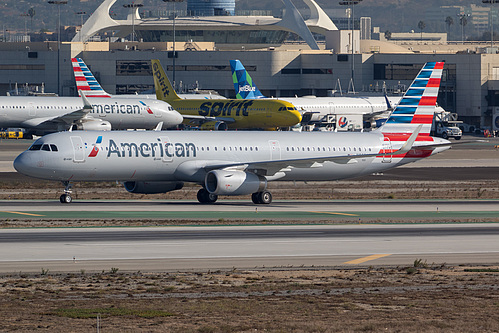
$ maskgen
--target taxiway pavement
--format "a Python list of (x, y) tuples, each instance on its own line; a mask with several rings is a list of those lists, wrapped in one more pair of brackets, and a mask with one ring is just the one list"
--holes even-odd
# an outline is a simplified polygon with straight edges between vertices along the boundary
[(195, 269), (208, 270), (238, 268), (250, 269), (255, 267), (276, 268), (287, 268), (305, 266), (382, 266), (412, 265), (414, 260), (421, 259), (431, 264), (497, 263), (499, 252), (499, 224), (453, 224), (448, 225), (416, 225), (288, 226), (169, 227), (127, 228), (111, 228), (21, 229), (3, 230), (0, 234), (0, 272), (39, 272), (43, 269), (53, 271), (99, 271), (113, 268), (129, 271), (169, 271)]

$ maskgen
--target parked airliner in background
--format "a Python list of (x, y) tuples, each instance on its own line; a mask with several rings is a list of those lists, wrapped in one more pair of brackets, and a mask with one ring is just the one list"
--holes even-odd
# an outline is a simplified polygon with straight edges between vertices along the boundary
[(426, 63), (384, 126), (370, 132), (345, 132), (235, 131), (227, 132), (183, 131), (109, 132), (99, 131), (54, 133), (40, 138), (26, 151), (19, 155), (14, 162), (15, 169), (22, 174), (43, 179), (62, 181), (66, 185), (65, 194), (61, 195), (61, 202), (71, 202), (70, 190), (72, 181), (122, 181), (127, 190), (134, 193), (164, 193), (182, 188), (185, 181), (202, 185), (197, 196), (201, 203), (214, 203), (219, 195), (252, 195), (252, 201), (256, 204), (269, 204), (272, 200), (272, 195), (267, 189), (267, 182), (281, 180), (326, 181), (355, 177), (379, 172), (424, 158), (449, 148), (449, 141), (429, 135), (444, 62)]
[(172, 105), (175, 109), (181, 113), (184, 118), (184, 124), (189, 125), (197, 125), (201, 124), (201, 129), (208, 129), (223, 130), (228, 128), (233, 129), (271, 129), (294, 126), (300, 122), (302, 118), (300, 114), (292, 104), (281, 100), (259, 100), (251, 99), (247, 100), (223, 99), (198, 100), (192, 99), (182, 99), (177, 95), (163, 69), (159, 60), (151, 60), (156, 93), (158, 99), (165, 101)]
[[(102, 97), (106, 98), (110, 97), (127, 98), (152, 99), (156, 99), (156, 94), (142, 94), (120, 95), (111, 95), (104, 90), (86, 64), (81, 58), (72, 58), (73, 71), (78, 91), (84, 91), (88, 97)], [(215, 98), (220, 99), (224, 99), (226, 98), (217, 94), (194, 93), (192, 94), (179, 94), (180, 97), (184, 99), (211, 99)]]
[(100, 98), (72, 97), (43, 97), (17, 96), (15, 97), (0, 97), (0, 128), (18, 127), (27, 129), (30, 133), (39, 135), (50, 132), (67, 130), (73, 128), (84, 130), (138, 129), (155, 129), (161, 121), (164, 129), (181, 124), (183, 117), (166, 102), (155, 100), (149, 100), (110, 98), (104, 99)]
[[(303, 119), (302, 124), (315, 123), (329, 123), (327, 116), (339, 116), (335, 120), (337, 129), (341, 129), (340, 118), (344, 117), (347, 119), (352, 116), (357, 116), (362, 115), (364, 119), (359, 119), (371, 122), (376, 116), (377, 124), (382, 124), (386, 120), (393, 108), (398, 104), (400, 97), (340, 97), (312, 97), (279, 97), (278, 100), (284, 100), (293, 104), (302, 114)], [(240, 60), (230, 60), (230, 64), (231, 68), (236, 98), (241, 99), (256, 99), (267, 98), (260, 91), (243, 65)]]

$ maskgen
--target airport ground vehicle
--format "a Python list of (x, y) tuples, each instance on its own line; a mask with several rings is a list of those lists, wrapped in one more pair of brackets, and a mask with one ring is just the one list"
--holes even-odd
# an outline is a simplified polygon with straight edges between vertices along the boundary
[(462, 136), (462, 130), (458, 127), (464, 122), (457, 120), (458, 116), (457, 113), (453, 113), (445, 111), (441, 107), (437, 107), (433, 119), (431, 133), (435, 136), (441, 137), (445, 139), (449, 138), (453, 138), (457, 140), (460, 140)]
[(26, 135), (24, 131), (20, 128), (8, 128), (4, 130), (0, 130), (0, 138), (3, 139), (17, 139), (30, 138), (31, 136)]

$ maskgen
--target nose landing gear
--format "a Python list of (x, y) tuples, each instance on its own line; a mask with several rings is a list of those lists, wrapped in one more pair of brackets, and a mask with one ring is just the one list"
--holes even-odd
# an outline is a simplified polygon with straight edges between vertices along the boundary
[(72, 190), (71, 191), (72, 186), (69, 181), (62, 181), (63, 185), (65, 185), (64, 194), (63, 193), (60, 197), (60, 202), (68, 204), (72, 202), (72, 198), (70, 194), (71, 194)]

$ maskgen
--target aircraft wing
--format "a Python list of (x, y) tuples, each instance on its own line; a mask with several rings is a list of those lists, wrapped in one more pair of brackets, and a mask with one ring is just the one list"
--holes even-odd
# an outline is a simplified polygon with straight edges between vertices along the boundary
[(189, 125), (200, 125), (207, 122), (218, 121), (228, 123), (233, 123), (236, 121), (232, 118), (228, 117), (212, 117), (193, 115), (188, 115), (182, 114), (184, 120), (187, 120)]
[(82, 109), (76, 110), (60, 115), (50, 117), (36, 118), (30, 119), (22, 123), (30, 127), (36, 127), (48, 123), (60, 123), (71, 124), (85, 117), (92, 109), (92, 107), (82, 90), (83, 107)]

